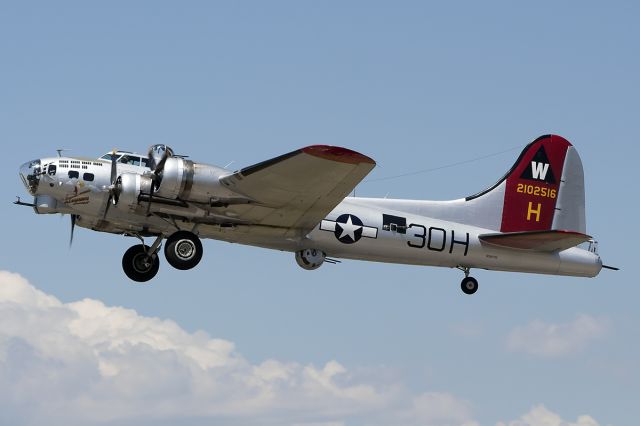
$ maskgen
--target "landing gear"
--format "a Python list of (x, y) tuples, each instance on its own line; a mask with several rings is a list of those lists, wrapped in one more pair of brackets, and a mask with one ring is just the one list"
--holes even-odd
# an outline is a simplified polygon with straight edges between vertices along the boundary
[(478, 289), (478, 282), (474, 277), (469, 276), (470, 268), (466, 267), (457, 267), (465, 273), (465, 277), (461, 283), (461, 288), (464, 293), (470, 295), (475, 293)]
[(476, 279), (472, 277), (466, 277), (462, 280), (461, 284), (461, 288), (464, 293), (469, 295), (473, 294), (477, 291), (478, 287), (478, 283)]
[(164, 248), (165, 256), (169, 264), (175, 268), (181, 270), (187, 270), (196, 266), (201, 260), (203, 253), (203, 248), (200, 239), (194, 233), (187, 231), (177, 231), (168, 238)]
[(157, 254), (147, 245), (140, 244), (130, 247), (125, 253), (122, 259), (122, 266), (125, 273), (131, 280), (138, 282), (146, 282), (152, 279), (157, 273), (159, 269), (159, 260)]
[[(157, 273), (159, 269), (159, 261), (158, 252), (162, 243), (163, 235), (158, 235), (151, 246), (146, 246), (141, 236), (135, 235), (142, 243), (128, 249), (125, 253), (122, 260), (122, 266), (125, 273), (131, 280), (138, 282), (145, 282), (151, 280)], [(185, 231), (177, 231), (168, 238), (164, 249), (166, 258), (170, 265), (177, 269), (184, 270), (190, 269), (196, 266), (201, 260), (203, 253), (202, 245), (199, 238), (191, 232)]]

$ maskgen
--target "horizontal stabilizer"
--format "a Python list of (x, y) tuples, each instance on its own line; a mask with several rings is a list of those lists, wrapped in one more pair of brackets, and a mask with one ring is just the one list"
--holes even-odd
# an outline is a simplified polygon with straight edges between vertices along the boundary
[(484, 234), (479, 236), (480, 242), (500, 247), (505, 248), (546, 252), (561, 251), (578, 245), (589, 240), (593, 237), (578, 232), (558, 230), (550, 230), (548, 231), (540, 231), (518, 232), (506, 233)]

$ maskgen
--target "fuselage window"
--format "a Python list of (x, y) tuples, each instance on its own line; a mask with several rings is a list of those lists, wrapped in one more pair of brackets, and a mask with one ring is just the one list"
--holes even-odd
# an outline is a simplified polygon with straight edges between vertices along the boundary
[(56, 174), (56, 169), (57, 169), (56, 165), (52, 165), (54, 164), (50, 165), (49, 164), (47, 171), (48, 175), (53, 176)]
[(141, 165), (145, 167), (149, 167), (149, 159), (145, 158), (141, 158)]
[(84, 173), (83, 176), (83, 180), (88, 181), (93, 181), (94, 179), (94, 174), (90, 173)]
[(71, 179), (75, 179), (79, 178), (79, 172), (74, 170), (70, 170), (68, 173), (68, 177)]

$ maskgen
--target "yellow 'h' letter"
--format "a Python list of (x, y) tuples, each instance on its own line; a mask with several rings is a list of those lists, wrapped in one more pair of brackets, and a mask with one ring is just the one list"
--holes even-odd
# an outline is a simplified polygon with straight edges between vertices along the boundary
[(527, 217), (527, 221), (531, 221), (531, 215), (535, 213), (535, 221), (538, 222), (540, 221), (541, 205), (541, 203), (538, 203), (537, 208), (535, 211), (532, 207), (532, 202), (529, 202), (528, 207)]

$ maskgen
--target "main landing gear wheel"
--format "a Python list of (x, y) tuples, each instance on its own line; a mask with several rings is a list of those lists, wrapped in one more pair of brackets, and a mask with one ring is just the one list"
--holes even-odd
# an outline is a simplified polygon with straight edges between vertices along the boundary
[(203, 248), (200, 239), (193, 233), (186, 231), (178, 231), (171, 235), (167, 240), (164, 249), (166, 259), (170, 265), (179, 270), (187, 270), (196, 266), (201, 260), (203, 253)]
[(475, 293), (478, 289), (478, 283), (476, 279), (468, 276), (463, 279), (461, 283), (461, 288), (464, 293), (470, 295)]
[(157, 254), (149, 254), (150, 246), (140, 244), (130, 247), (125, 253), (122, 259), (122, 266), (125, 273), (131, 280), (138, 282), (146, 282), (152, 279), (158, 272), (160, 263)]

